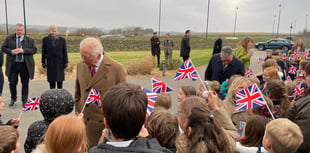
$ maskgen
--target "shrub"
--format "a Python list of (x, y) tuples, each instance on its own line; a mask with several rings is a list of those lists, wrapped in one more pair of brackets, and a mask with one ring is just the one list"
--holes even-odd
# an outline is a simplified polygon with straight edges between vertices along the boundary
[(151, 74), (152, 71), (154, 66), (154, 58), (152, 57), (146, 57), (142, 60), (133, 60), (129, 62), (126, 71), (127, 69), (127, 73), (128, 75), (132, 75), (143, 74), (141, 75)]
[[(167, 64), (165, 64), (166, 69), (171, 70), (175, 70), (179, 68), (182, 63), (182, 60), (178, 59), (173, 59), (172, 62), (172, 64), (167, 66)], [(165, 62), (165, 60), (161, 61), (159, 69), (162, 70), (163, 70), (163, 65)]]

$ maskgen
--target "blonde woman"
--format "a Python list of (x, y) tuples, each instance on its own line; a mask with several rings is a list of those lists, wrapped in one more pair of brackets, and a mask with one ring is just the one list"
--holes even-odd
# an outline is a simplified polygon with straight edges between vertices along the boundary
[(84, 124), (82, 120), (76, 117), (68, 116), (69, 115), (65, 115), (57, 118), (53, 121), (47, 130), (44, 140), (44, 144), (39, 145), (33, 153), (86, 153), (87, 151), (87, 144), (86, 129)]
[(253, 56), (253, 51), (248, 50), (252, 47), (253, 43), (253, 39), (248, 37), (246, 37), (240, 41), (237, 48), (235, 49), (233, 53), (235, 57), (239, 58), (243, 63), (244, 64), (244, 68), (245, 70), (249, 69), (250, 61), (251, 56)]

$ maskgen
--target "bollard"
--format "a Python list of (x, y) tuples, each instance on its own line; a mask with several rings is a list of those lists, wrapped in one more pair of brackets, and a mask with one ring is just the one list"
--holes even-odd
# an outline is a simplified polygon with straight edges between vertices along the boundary
[(161, 75), (165, 76), (165, 70), (166, 66), (165, 68), (166, 62), (167, 61), (163, 61), (163, 69), (162, 67), (163, 74)]

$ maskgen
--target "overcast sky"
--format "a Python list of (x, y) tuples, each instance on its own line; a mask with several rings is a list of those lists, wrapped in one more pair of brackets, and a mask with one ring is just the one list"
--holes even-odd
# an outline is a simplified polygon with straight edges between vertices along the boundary
[[(139, 26), (145, 28), (152, 28), (158, 32), (159, 0), (26, 0), (26, 19), (28, 25), (49, 25), (54, 24), (59, 26), (82, 27), (98, 27), (108, 29), (130, 26)], [(295, 32), (301, 31), (305, 28), (306, 20), (306, 14), (310, 14), (310, 0), (211, 0), (210, 8), (209, 31), (214, 32), (232, 32), (234, 28), (235, 8), (238, 7), (237, 32), (272, 32), (274, 17), (276, 14), (276, 21), (275, 28), (276, 30), (279, 11), (279, 4), (282, 4), (280, 28), (280, 33), (289, 33), (291, 23), (293, 24)], [(204, 32), (206, 28), (207, 0), (162, 0), (162, 8), (161, 31), (170, 32), (182, 32), (189, 28), (195, 32)], [(23, 13), (22, 0), (8, 0), (8, 19), (10, 24), (15, 24), (19, 22), (23, 22)], [(5, 23), (5, 0), (0, 0), (0, 24)]]

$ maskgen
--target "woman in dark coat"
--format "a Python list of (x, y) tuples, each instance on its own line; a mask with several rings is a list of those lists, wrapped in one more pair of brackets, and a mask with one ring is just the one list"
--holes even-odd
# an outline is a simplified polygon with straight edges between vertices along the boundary
[(62, 88), (62, 83), (64, 80), (64, 70), (67, 66), (68, 62), (67, 50), (65, 38), (57, 36), (57, 31), (58, 31), (56, 26), (51, 26), (50, 29), (50, 34), (42, 40), (42, 66), (43, 68), (47, 68), (47, 79), (50, 85), (50, 89), (52, 89), (56, 87), (56, 81), (57, 83), (57, 88), (60, 89)]

